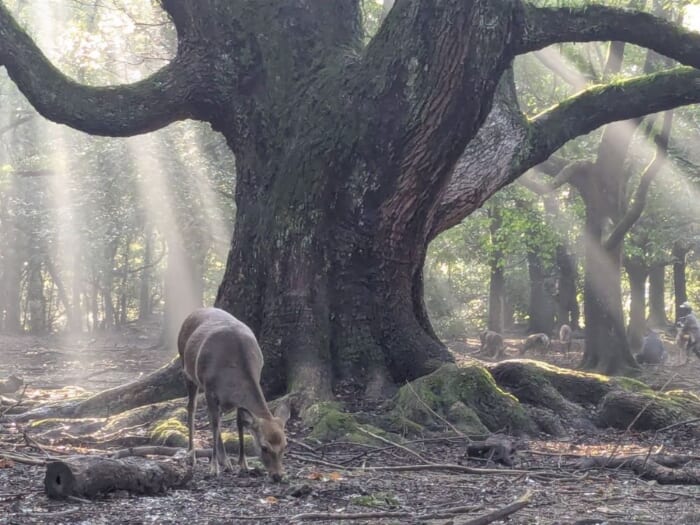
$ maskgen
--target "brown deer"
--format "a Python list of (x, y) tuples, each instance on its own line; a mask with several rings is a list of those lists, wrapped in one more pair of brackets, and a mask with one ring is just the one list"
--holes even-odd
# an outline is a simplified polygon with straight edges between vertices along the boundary
[(248, 470), (244, 447), (244, 427), (249, 428), (263, 464), (274, 481), (280, 481), (284, 473), (282, 461), (287, 442), (285, 437), (284, 426), (289, 416), (289, 409), (285, 404), (273, 415), (269, 409), (260, 386), (261, 371), (263, 366), (263, 356), (256, 339), (250, 328), (225, 311), (215, 308), (204, 308), (193, 311), (184, 321), (178, 336), (178, 350), (183, 366), (188, 394), (187, 412), (189, 435), (189, 450), (195, 463), (193, 440), (194, 428), (194, 416), (199, 390), (204, 391), (213, 438), (212, 455), (209, 473), (219, 476), (221, 466), (226, 470), (234, 470), (226, 454), (221, 436), (220, 425), (221, 414), (236, 408), (239, 443), (239, 467), (244, 473)]
[(503, 338), (499, 333), (489, 330), (484, 330), (479, 335), (481, 344), (480, 351), (486, 353), (494, 358), (499, 359), (503, 357), (505, 348)]
[(526, 339), (520, 352), (520, 355), (524, 355), (528, 350), (537, 349), (543, 351), (550, 349), (551, 343), (549, 337), (543, 333), (536, 333), (528, 336)]

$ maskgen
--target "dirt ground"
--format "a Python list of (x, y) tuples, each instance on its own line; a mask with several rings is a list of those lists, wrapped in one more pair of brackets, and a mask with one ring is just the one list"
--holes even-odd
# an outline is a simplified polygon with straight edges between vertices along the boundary
[[(368, 470), (376, 466), (421, 465), (421, 459), (403, 449), (380, 442), (368, 446), (348, 443), (319, 444), (305, 438), (306, 430), (293, 420), (288, 431), (292, 439), (286, 463), (288, 482), (274, 485), (267, 478), (226, 474), (217, 479), (207, 478), (207, 460), (200, 460), (193, 480), (184, 490), (173, 490), (164, 496), (144, 498), (118, 492), (98, 501), (51, 502), (43, 493), (44, 467), (0, 460), (0, 524), (49, 523), (53, 524), (178, 523), (280, 523), (312, 521), (312, 513), (327, 513), (324, 523), (346, 523), (337, 518), (353, 513), (370, 513), (365, 519), (353, 519), (350, 523), (461, 523), (504, 506), (531, 491), (530, 504), (497, 524), (700, 524), (700, 487), (663, 485), (641, 480), (628, 470), (578, 470), (573, 467), (578, 456), (640, 453), (697, 454), (700, 423), (690, 423), (662, 433), (643, 433), (602, 430), (576, 434), (556, 441), (544, 436), (516, 440), (515, 468), (528, 472), (507, 474), (507, 468), (465, 458), (466, 439), (448, 433), (405, 444), (426, 462), (501, 469), (504, 473), (472, 474), (419, 470), (398, 472)], [(118, 334), (68, 340), (57, 337), (0, 337), (0, 380), (14, 372), (29, 383), (23, 398), (30, 402), (67, 398), (83, 390), (96, 391), (130, 381), (170, 361), (174, 351), (154, 348), (156, 329), (134, 326)], [(658, 388), (684, 387), (699, 393), (700, 364), (695, 360), (688, 366), (679, 366), (672, 360), (671, 365), (646, 369), (645, 378)], [(40, 452), (27, 444), (22, 435), (23, 428), (0, 418), (0, 451), (39, 457)], [(542, 357), (556, 365), (574, 365), (581, 356), (555, 353)], [(455, 346), (458, 360), (476, 347), (476, 340)], [(210, 437), (202, 420), (197, 442), (206, 447)], [(699, 455), (691, 465), (698, 470)], [(509, 343), (514, 349), (518, 342), (512, 339)], [(66, 449), (66, 453), (86, 452)]]

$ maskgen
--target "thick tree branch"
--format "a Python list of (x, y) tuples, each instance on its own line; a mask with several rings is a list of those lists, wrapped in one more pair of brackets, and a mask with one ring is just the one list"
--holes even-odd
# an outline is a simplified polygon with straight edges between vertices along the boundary
[[(562, 167), (558, 173), (552, 175), (551, 180), (545, 181), (539, 180), (525, 175), (519, 178), (518, 182), (528, 189), (539, 195), (545, 195), (578, 178), (585, 176), (594, 165), (593, 161), (583, 160), (579, 160)], [(541, 172), (547, 174), (544, 170)]]
[(601, 86), (596, 86), (578, 94), (533, 118), (530, 133), (531, 157), (527, 162), (534, 165), (547, 159), (551, 154), (573, 138), (587, 133), (607, 123), (629, 119), (674, 108), (680, 106), (700, 102), (700, 71), (690, 68), (681, 67), (659, 73)]
[(609, 40), (622, 41), (648, 48), (688, 66), (700, 67), (700, 33), (690, 31), (663, 19), (643, 12), (599, 5), (591, 5), (580, 8), (555, 8), (526, 6), (526, 27), (515, 53), (521, 54), (540, 49), (555, 43), (570, 42), (605, 41)]
[(188, 97), (191, 91), (187, 75), (182, 64), (176, 60), (147, 79), (133, 84), (110, 87), (92, 87), (79, 84), (60, 72), (45, 56), (23, 29), (18, 24), (0, 0), (0, 66), (5, 66), (9, 75), (18, 87), (40, 114), (54, 122), (61, 123), (92, 134), (111, 136), (128, 136), (155, 130), (175, 121), (193, 116), (188, 106)]
[(442, 196), (430, 229), (429, 239), (457, 224), (481, 205), (498, 190), (518, 178), (529, 169), (545, 161), (543, 172), (553, 176), (560, 172), (563, 163), (558, 159), (546, 160), (569, 140), (589, 132), (607, 123), (641, 116), (700, 101), (700, 73), (691, 68), (683, 67), (604, 86), (597, 86), (576, 95), (527, 122), (518, 108), (512, 89), (499, 92), (496, 97), (493, 110), (477, 135), (470, 143), (455, 167), (450, 181)]
[(664, 116), (662, 129), (659, 134), (655, 137), (656, 151), (654, 157), (643, 173), (638, 186), (636, 190), (633, 203), (622, 218), (617, 224), (604, 243), (605, 250), (611, 250), (623, 240), (625, 235), (632, 227), (640, 217), (646, 204), (646, 198), (651, 184), (665, 163), (672, 123), (673, 111), (667, 111)]

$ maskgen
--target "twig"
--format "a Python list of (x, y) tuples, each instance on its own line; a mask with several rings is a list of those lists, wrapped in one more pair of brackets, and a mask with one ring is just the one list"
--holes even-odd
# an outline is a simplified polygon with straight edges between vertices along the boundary
[(406, 452), (420, 460), (420, 461), (424, 463), (429, 464), (432, 462), (424, 458), (419, 454), (409, 448), (380, 436), (369, 431), (363, 428), (358, 426), (357, 429), (360, 432), (370, 436), (375, 439), (384, 443), (398, 448)]
[(466, 437), (464, 433), (463, 433), (452, 424), (432, 409), (419, 395), (415, 390), (410, 382), (407, 381), (406, 384), (411, 391), (417, 399), (430, 413), (448, 426), (454, 432), (461, 437)]
[(682, 426), (689, 424), (695, 423), (700, 421), (700, 418), (694, 418), (692, 419), (686, 420), (681, 422), (675, 423), (662, 428), (656, 431), (657, 433), (666, 431)]
[(318, 454), (314, 448), (299, 440), (289, 437), (286, 440), (302, 448), (315, 455), (319, 455)]
[(35, 465), (44, 466), (47, 462), (44, 460), (40, 460), (28, 457), (12, 454), (4, 452), (0, 452), (0, 458), (8, 459), (18, 463), (30, 465)]
[(11, 410), (15, 408), (21, 404), (28, 385), (26, 382), (16, 402), (13, 404), (4, 409), (0, 414), (0, 419), (1, 419)]
[(331, 521), (369, 519), (396, 518), (410, 518), (414, 516), (409, 512), (401, 511), (395, 512), (375, 512), (353, 513), (316, 512), (298, 514), (291, 517), (289, 521), (313, 521), (322, 520)]
[(499, 520), (512, 514), (520, 510), (529, 504), (532, 498), (533, 493), (528, 490), (525, 494), (510, 504), (504, 507), (470, 520), (464, 521), (456, 521), (454, 525), (485, 525), (494, 521)]
[(53, 459), (46, 449), (33, 438), (28, 434), (26, 428), (23, 431), (23, 437), (26, 444), (29, 447), (35, 448), (41, 452), (45, 455), (47, 459), (53, 460)]

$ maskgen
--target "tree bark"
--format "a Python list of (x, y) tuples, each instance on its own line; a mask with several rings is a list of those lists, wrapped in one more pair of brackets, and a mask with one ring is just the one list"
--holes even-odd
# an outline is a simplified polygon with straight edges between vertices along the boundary
[(504, 254), (500, 247), (497, 235), (502, 225), (502, 220), (499, 208), (493, 204), (488, 210), (491, 220), (489, 227), (492, 249), (489, 259), (490, 273), (488, 311), (488, 321), (487, 328), (500, 334), (504, 333), (505, 323), (505, 307), (506, 295), (504, 266)]
[(153, 495), (164, 494), (168, 489), (182, 487), (192, 479), (192, 467), (184, 463), (147, 460), (137, 458), (115, 459), (86, 456), (48, 462), (43, 485), (47, 496), (54, 499), (64, 499), (72, 497), (93, 499), (114, 491), (125, 490), (134, 494)]
[(651, 327), (658, 328), (666, 328), (669, 323), (667, 318), (665, 309), (666, 305), (665, 300), (665, 265), (662, 264), (651, 267), (649, 274), (649, 323)]
[(528, 266), (528, 270), (530, 281), (529, 316), (528, 333), (544, 333), (550, 336), (554, 331), (554, 322), (555, 306), (551, 289), (547, 286), (548, 276), (543, 263), (537, 252), (529, 250), (527, 254)]
[(641, 265), (628, 262), (625, 266), (628, 275), (630, 288), (630, 317), (628, 327), (628, 339), (631, 349), (636, 352), (641, 349), (645, 332), (646, 318), (645, 312), (646, 310), (645, 290), (646, 280), (648, 273), (646, 268)]
[(574, 255), (569, 253), (565, 245), (558, 245), (556, 248), (556, 262), (558, 271), (557, 296), (557, 317), (559, 324), (568, 324), (573, 330), (577, 330), (581, 327), (579, 321), (580, 315), (580, 310), (577, 297), (577, 285), (578, 275), (576, 261)]
[(686, 281), (686, 258), (689, 248), (682, 242), (678, 241), (674, 243), (672, 252), (673, 260), (673, 276), (675, 316), (674, 320), (678, 320), (681, 315), (679, 309), (682, 304), (688, 300)]

